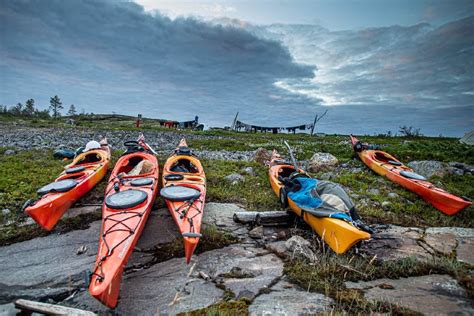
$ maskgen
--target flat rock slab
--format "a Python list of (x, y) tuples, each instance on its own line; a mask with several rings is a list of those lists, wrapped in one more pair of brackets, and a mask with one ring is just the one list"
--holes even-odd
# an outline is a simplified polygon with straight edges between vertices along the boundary
[(470, 228), (446, 227), (435, 227), (433, 228), (427, 228), (425, 232), (424, 242), (433, 250), (440, 253), (449, 255), (455, 252), (457, 260), (474, 266), (474, 229)]
[(371, 242), (364, 243), (362, 250), (370, 256), (377, 256), (377, 259), (383, 261), (397, 260), (412, 257), (422, 260), (428, 260), (432, 258), (432, 256), (425, 248), (421, 246), (420, 241), (423, 236), (423, 230), (418, 228), (403, 227), (392, 225), (381, 225), (376, 227)]
[[(224, 291), (215, 287), (214, 283), (199, 279), (188, 275), (192, 265), (186, 265), (184, 258), (176, 258), (155, 265), (146, 269), (126, 275), (123, 280), (120, 294), (119, 305), (115, 310), (118, 314), (127, 315), (145, 315), (176, 314), (181, 312), (203, 308), (216, 303), (223, 297)], [(93, 311), (102, 314), (107, 313), (108, 309), (90, 296), (87, 292), (83, 291), (67, 303), (69, 306)]]
[(474, 312), (474, 301), (468, 297), (465, 290), (459, 285), (457, 281), (448, 275), (433, 275), (396, 279), (382, 279), (366, 282), (346, 282), (346, 287), (350, 289), (358, 289), (363, 290), (367, 299), (373, 301), (381, 301), (395, 304), (423, 314), (450, 315), (472, 315)]
[[(7, 303), (17, 298), (38, 299), (48, 297), (65, 295), (76, 286), (84, 282), (84, 273), (90, 269), (95, 259), (101, 222), (97, 221), (90, 224), (88, 229), (69, 232), (61, 235), (54, 234), (0, 248), (0, 265), (2, 269), (0, 276), (0, 303)], [(89, 250), (85, 254), (76, 255), (77, 249), (85, 245)]]
[(328, 313), (332, 310), (333, 300), (322, 294), (308, 292), (298, 287), (281, 280), (273, 287), (269, 293), (258, 296), (249, 307), (249, 312), (252, 316), (275, 315), (289, 316), (312, 315), (323, 313)]

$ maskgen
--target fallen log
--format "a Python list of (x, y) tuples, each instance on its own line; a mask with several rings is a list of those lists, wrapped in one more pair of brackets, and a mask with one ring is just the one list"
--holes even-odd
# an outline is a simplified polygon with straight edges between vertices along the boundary
[(233, 220), (238, 223), (247, 224), (253, 224), (261, 226), (269, 226), (288, 225), (292, 223), (294, 219), (294, 215), (285, 211), (270, 211), (266, 212), (235, 212), (233, 216)]
[(30, 315), (33, 313), (39, 313), (47, 315), (61, 315), (84, 316), (92, 316), (97, 314), (92, 312), (74, 308), (66, 307), (58, 305), (28, 300), (23, 299), (19, 299), (14, 303), (16, 308), (22, 310), (21, 315)]

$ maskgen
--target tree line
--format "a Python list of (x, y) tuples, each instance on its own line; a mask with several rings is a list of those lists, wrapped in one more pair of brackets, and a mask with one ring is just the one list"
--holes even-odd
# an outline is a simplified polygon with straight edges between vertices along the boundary
[[(40, 118), (46, 118), (44, 119), (52, 118), (56, 119), (62, 116), (61, 110), (64, 110), (63, 104), (59, 97), (56, 95), (50, 98), (50, 104), (49, 108), (44, 110), (40, 110), (35, 107), (35, 99), (29, 99), (23, 104), (20, 102), (13, 106), (9, 107), (5, 105), (0, 105), (0, 113), (15, 116), (35, 117)], [(75, 105), (71, 104), (66, 114), (66, 115), (74, 117), (78, 114)]]

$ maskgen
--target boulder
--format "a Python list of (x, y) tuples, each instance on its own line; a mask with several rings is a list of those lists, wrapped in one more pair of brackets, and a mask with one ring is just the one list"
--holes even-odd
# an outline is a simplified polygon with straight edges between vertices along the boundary
[(338, 161), (336, 157), (329, 153), (317, 152), (313, 154), (307, 165), (307, 171), (312, 172), (318, 172), (324, 170), (330, 169), (335, 167), (338, 165)]
[(438, 176), (442, 177), (446, 175), (447, 173), (447, 168), (444, 163), (440, 162), (441, 161), (428, 160), (425, 160), (421, 161), (413, 161), (408, 163), (407, 165), (411, 168), (417, 173), (427, 178), (429, 178), (433, 176)]
[(302, 237), (300, 236), (293, 236), (284, 243), (289, 253), (289, 255), (293, 260), (293, 258), (297, 259), (311, 262), (315, 262), (317, 259), (314, 253), (310, 247), (311, 243)]

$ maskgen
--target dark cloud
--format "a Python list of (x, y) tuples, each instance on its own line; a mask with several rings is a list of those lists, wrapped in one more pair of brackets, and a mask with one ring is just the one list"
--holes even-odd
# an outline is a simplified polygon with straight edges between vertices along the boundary
[(211, 125), (229, 125), (236, 111), (240, 111), (242, 119), (255, 124), (290, 125), (310, 122), (315, 113), (324, 111), (324, 104), (336, 104), (319, 126), (325, 132), (382, 132), (406, 124), (422, 127), (422, 133), (460, 135), (473, 125), (474, 92), (472, 75), (474, 66), (473, 17), (434, 28), (427, 24), (404, 27), (397, 26), (350, 31), (333, 32), (315, 25), (276, 25), (257, 27), (242, 23), (224, 26), (222, 22), (209, 23), (194, 19), (179, 18), (172, 20), (157, 13), (150, 14), (134, 3), (108, 0), (0, 0), (0, 103), (10, 105), (32, 97), (45, 107), (51, 95), (59, 94), (66, 105), (73, 103), (89, 112), (116, 112), (130, 114), (142, 113), (152, 117), (190, 119), (196, 114)]
[(88, 111), (101, 112), (112, 111), (134, 113), (138, 110), (152, 116), (164, 116), (185, 119), (203, 112), (209, 117), (215, 113), (218, 121), (227, 116), (229, 108), (253, 108), (256, 104), (271, 105), (271, 95), (279, 95), (284, 92), (273, 86), (273, 82), (281, 78), (302, 77), (313, 77), (312, 67), (295, 64), (286, 47), (275, 41), (261, 39), (242, 29), (207, 24), (198, 20), (180, 18), (173, 20), (158, 14), (146, 14), (137, 4), (95, 0), (73, 1), (54, 0), (45, 1), (1, 1), (0, 18), (1, 40), (2, 102), (14, 103), (30, 96), (46, 100), (46, 96), (56, 93)]

